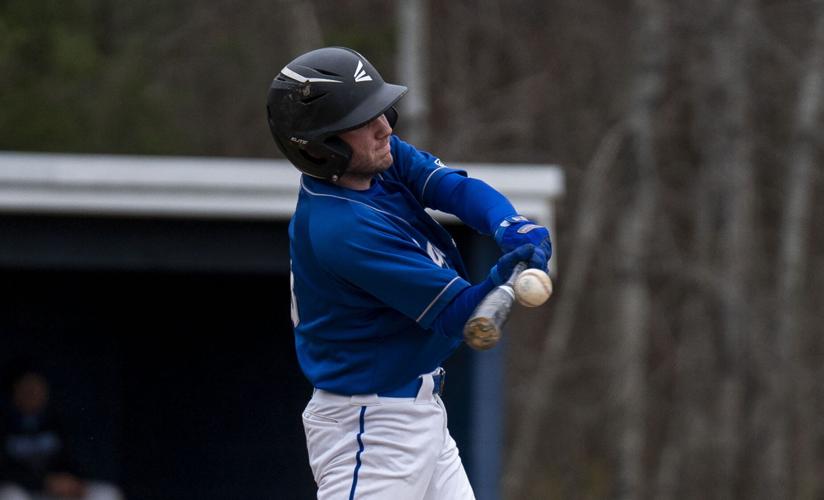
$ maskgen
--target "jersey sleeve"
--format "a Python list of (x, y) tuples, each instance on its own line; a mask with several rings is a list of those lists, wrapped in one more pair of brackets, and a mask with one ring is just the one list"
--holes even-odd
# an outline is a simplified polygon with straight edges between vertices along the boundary
[(433, 208), (433, 198), (436, 186), (445, 178), (449, 176), (467, 177), (466, 171), (446, 166), (440, 159), (427, 152), (419, 150), (394, 135), (390, 139), (396, 174), (422, 205), (428, 208)]
[(414, 320), (422, 327), (428, 329), (438, 315), (460, 291), (470, 286), (455, 270), (439, 266), (429, 256), (424, 246), (426, 242), (417, 242), (396, 227), (368, 209), (351, 208), (354, 217), (338, 217), (336, 221), (323, 227), (323, 239), (313, 243), (318, 259), (327, 271), (348, 283), (366, 292), (387, 306)]
[(439, 159), (429, 153), (417, 149), (401, 140), (396, 136), (392, 136), (393, 155), (395, 159), (396, 173), (423, 206), (443, 211), (459, 217), (462, 221), (483, 234), (491, 235), (503, 219), (518, 213), (509, 200), (502, 194), (481, 180), (468, 177), (466, 171), (448, 167)]

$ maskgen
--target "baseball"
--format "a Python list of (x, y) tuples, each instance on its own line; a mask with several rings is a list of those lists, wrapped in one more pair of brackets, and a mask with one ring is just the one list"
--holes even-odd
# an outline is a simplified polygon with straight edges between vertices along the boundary
[(546, 273), (540, 270), (531, 268), (525, 270), (519, 274), (513, 286), (518, 302), (524, 306), (529, 307), (536, 307), (545, 303), (551, 295), (553, 291), (552, 281)]

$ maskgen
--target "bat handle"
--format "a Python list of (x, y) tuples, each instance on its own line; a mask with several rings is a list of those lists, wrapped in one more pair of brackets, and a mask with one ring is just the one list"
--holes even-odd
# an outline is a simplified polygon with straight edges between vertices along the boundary
[(517, 279), (518, 275), (526, 269), (529, 264), (525, 261), (519, 261), (515, 266), (510, 276), (504, 284), (511, 287)]

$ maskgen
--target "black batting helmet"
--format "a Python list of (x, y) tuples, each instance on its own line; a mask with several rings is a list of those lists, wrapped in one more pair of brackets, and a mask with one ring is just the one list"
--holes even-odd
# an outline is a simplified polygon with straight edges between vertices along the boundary
[(362, 55), (351, 49), (340, 47), (328, 47), (311, 51), (298, 57), (284, 67), (273, 81), (268, 91), (267, 108), (269, 126), (275, 142), (283, 154), (301, 171), (313, 177), (335, 180), (345, 172), (351, 158), (351, 149), (337, 134), (362, 126), (384, 113), (393, 127), (398, 115), (394, 106), (407, 91), (407, 87), (385, 83), (377, 71)]

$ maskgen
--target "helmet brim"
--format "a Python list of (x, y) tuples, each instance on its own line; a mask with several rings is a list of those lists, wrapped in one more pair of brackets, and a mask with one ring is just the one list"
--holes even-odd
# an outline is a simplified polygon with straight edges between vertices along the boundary
[(393, 106), (407, 93), (408, 89), (406, 86), (384, 83), (380, 89), (365, 100), (343, 118), (332, 124), (316, 132), (318, 136), (330, 136), (339, 134), (346, 131), (355, 129), (371, 121), (384, 113)]

